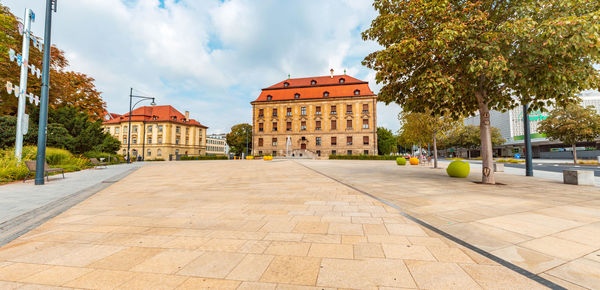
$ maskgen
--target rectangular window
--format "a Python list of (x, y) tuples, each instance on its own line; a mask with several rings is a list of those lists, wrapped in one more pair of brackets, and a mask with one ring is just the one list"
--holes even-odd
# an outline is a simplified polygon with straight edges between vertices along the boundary
[(347, 155), (352, 155), (352, 150), (348, 150), (347, 153)]
[(263, 138), (259, 138), (258, 141), (258, 146), (263, 146)]
[(260, 117), (264, 117), (264, 109), (259, 109), (259, 113), (258, 116)]
[(120, 128), (119, 127), (115, 127), (115, 134), (119, 134), (120, 132)]
[(369, 113), (369, 105), (367, 104), (363, 104), (363, 113)]
[(322, 151), (318, 150), (316, 152), (319, 157), (321, 156), (321, 152)]
[(126, 144), (127, 142), (127, 137), (123, 137), (123, 143)]
[(347, 105), (346, 113), (349, 114), (353, 113), (352, 112), (352, 105)]
[(278, 145), (278, 141), (277, 138), (272, 138), (272, 146), (277, 146)]
[(189, 137), (186, 137), (185, 141), (185, 145), (188, 145), (189, 143)]
[(306, 107), (301, 107), (301, 114), (302, 116), (306, 116), (307, 110), (306, 112)]
[(189, 127), (188, 128), (187, 126), (185, 131), (187, 136), (189, 133)]
[(363, 145), (369, 145), (369, 136), (363, 136)]
[(259, 132), (263, 132), (264, 129), (263, 124), (264, 123), (259, 123), (259, 127), (258, 130)]
[(315, 109), (315, 114), (317, 115), (321, 115), (321, 106), (316, 106)]
[(337, 128), (337, 124), (336, 120), (331, 120), (331, 130), (336, 130)]
[(292, 116), (292, 108), (288, 107), (286, 110), (286, 115), (288, 116)]
[(160, 135), (157, 139), (157, 144), (162, 144), (162, 138)]
[(260, 154), (258, 155), (262, 155), (262, 151), (257, 152)]
[(277, 156), (277, 151), (272, 151), (272, 156)]
[(152, 144), (152, 137), (148, 137), (147, 142), (147, 144)]
[(331, 114), (333, 115), (337, 114), (337, 107), (336, 105), (332, 105), (331, 108)]
[(321, 130), (321, 121), (316, 121), (315, 124), (315, 130)]
[(123, 131), (126, 135), (128, 132), (128, 128), (129, 127), (125, 126), (123, 128), (124, 130)]
[(132, 137), (132, 144), (137, 144), (137, 137)]
[(331, 137), (331, 145), (333, 146), (337, 145), (337, 137)]
[(273, 122), (272, 125), (272, 131), (278, 131), (278, 124), (277, 122)]
[(347, 120), (347, 125), (345, 126), (349, 129), (352, 129), (353, 125), (351, 124), (353, 123), (352, 120)]
[(277, 108), (273, 108), (272, 111), (272, 115), (273, 117), (277, 117), (278, 113), (277, 115)]
[(177, 126), (176, 127), (176, 132), (177, 134), (181, 133), (181, 127)]
[(301, 130), (306, 130), (306, 121), (301, 121)]
[(163, 125), (158, 125), (158, 132), (161, 133), (163, 132)]
[(352, 145), (353, 141), (353, 140), (352, 136), (347, 136), (347, 145)]
[(369, 150), (364, 150), (363, 154), (365, 155), (369, 155)]
[(363, 119), (363, 124), (362, 128), (364, 129), (368, 129), (369, 127), (369, 120), (367, 119)]
[(137, 133), (138, 131), (138, 126), (132, 126), (132, 133)]
[(336, 150), (332, 150), (331, 153), (332, 155), (336, 155)]
[(287, 122), (286, 125), (286, 131), (292, 131), (292, 122)]
[(180, 137), (176, 137), (176, 141), (175, 139), (176, 144), (180, 144)]
[(315, 142), (317, 146), (320, 146), (321, 144), (321, 137), (316, 137), (316, 141)]
[(152, 128), (153, 130), (152, 125), (148, 125), (147, 127), (147, 131), (148, 133), (152, 133)]
[(147, 156), (151, 156), (151, 151), (149, 148), (147, 151)]

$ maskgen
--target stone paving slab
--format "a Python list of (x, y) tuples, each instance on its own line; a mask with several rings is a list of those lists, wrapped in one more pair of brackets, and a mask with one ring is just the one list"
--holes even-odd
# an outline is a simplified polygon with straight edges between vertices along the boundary
[(475, 168), (468, 179), (449, 178), (443, 169), (436, 169), (426, 166), (397, 166), (395, 162), (381, 161), (332, 161), (298, 161), (304, 165), (398, 206), (405, 212), (445, 232), (543, 278), (568, 288), (599, 288), (600, 281), (600, 188), (566, 185), (557, 181), (500, 173), (496, 175), (497, 182), (505, 184), (492, 186), (474, 183), (481, 180), (481, 174)]
[[(142, 168), (0, 249), (0, 288), (41, 288), (56, 287), (98, 289), (196, 289), (204, 288), (237, 289), (324, 289), (349, 288), (412, 289), (416, 288), (469, 289), (494, 288), (536, 289), (545, 287), (439, 235), (405, 218), (396, 209), (290, 161), (256, 161), (195, 161), (152, 164)], [(571, 266), (576, 269), (588, 267), (580, 264)]]

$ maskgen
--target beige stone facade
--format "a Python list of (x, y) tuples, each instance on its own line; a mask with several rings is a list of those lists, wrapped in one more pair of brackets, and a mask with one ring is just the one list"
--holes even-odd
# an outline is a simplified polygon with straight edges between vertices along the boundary
[[(368, 88), (368, 84), (347, 76), (336, 76), (287, 80), (288, 85), (282, 84), (283, 89), (276, 86), (265, 89), (257, 101), (252, 102), (253, 108), (253, 155), (266, 155), (304, 157), (326, 157), (330, 155), (377, 155), (377, 142), (376, 97)], [(290, 145), (285, 145), (288, 138), (292, 141)], [(343, 83), (339, 83), (340, 77), (345, 79)]]
[[(156, 109), (148, 114), (144, 116), (144, 109), (154, 107), (142, 107), (140, 111), (135, 110), (132, 114), (131, 130), (130, 154), (132, 159), (140, 157), (145, 160), (156, 159), (162, 159), (169, 160), (169, 156), (173, 157), (177, 155), (206, 155), (206, 127), (194, 120), (189, 120), (189, 112), (183, 115), (170, 106), (162, 106), (165, 107), (171, 107), (171, 110), (165, 110)], [(121, 141), (121, 145), (120, 154), (127, 155), (129, 120), (127, 114), (104, 122), (103, 125), (106, 131), (116, 138)], [(172, 114), (165, 115), (168, 111)]]

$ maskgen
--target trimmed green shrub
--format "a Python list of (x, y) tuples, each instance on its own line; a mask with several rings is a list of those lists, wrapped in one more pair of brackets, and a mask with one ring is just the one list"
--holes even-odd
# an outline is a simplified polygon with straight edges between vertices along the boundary
[(407, 162), (405, 158), (403, 157), (399, 157), (395, 159), (397, 160), (396, 161), (397, 165), (404, 166), (405, 166)]
[(469, 175), (470, 171), (470, 166), (468, 162), (466, 161), (458, 161), (458, 160), (450, 163), (446, 170), (448, 175), (451, 177), (461, 178), (465, 178)]
[(227, 160), (228, 158), (227, 156), (223, 155), (207, 155), (205, 156), (181, 156), (180, 159), (181, 161), (198, 160)]
[(396, 160), (397, 156), (387, 155), (329, 155), (329, 159), (348, 160)]

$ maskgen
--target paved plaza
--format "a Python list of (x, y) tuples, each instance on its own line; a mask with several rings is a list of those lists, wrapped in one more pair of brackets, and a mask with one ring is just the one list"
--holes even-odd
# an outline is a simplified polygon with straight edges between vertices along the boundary
[(487, 186), (470, 182), (477, 179), (476, 173), (468, 179), (449, 179), (443, 171), (422, 167), (400, 167), (388, 161), (319, 161), (255, 160), (251, 161), (210, 161), (162, 162), (148, 164), (8, 244), (0, 248), (0, 289), (56, 288), (115, 289), (332, 289), (336, 288), (511, 289), (542, 289), (561, 286), (571, 289), (595, 288), (600, 284), (600, 193), (597, 188), (569, 186), (551, 181), (500, 174), (498, 181), (508, 185)]

